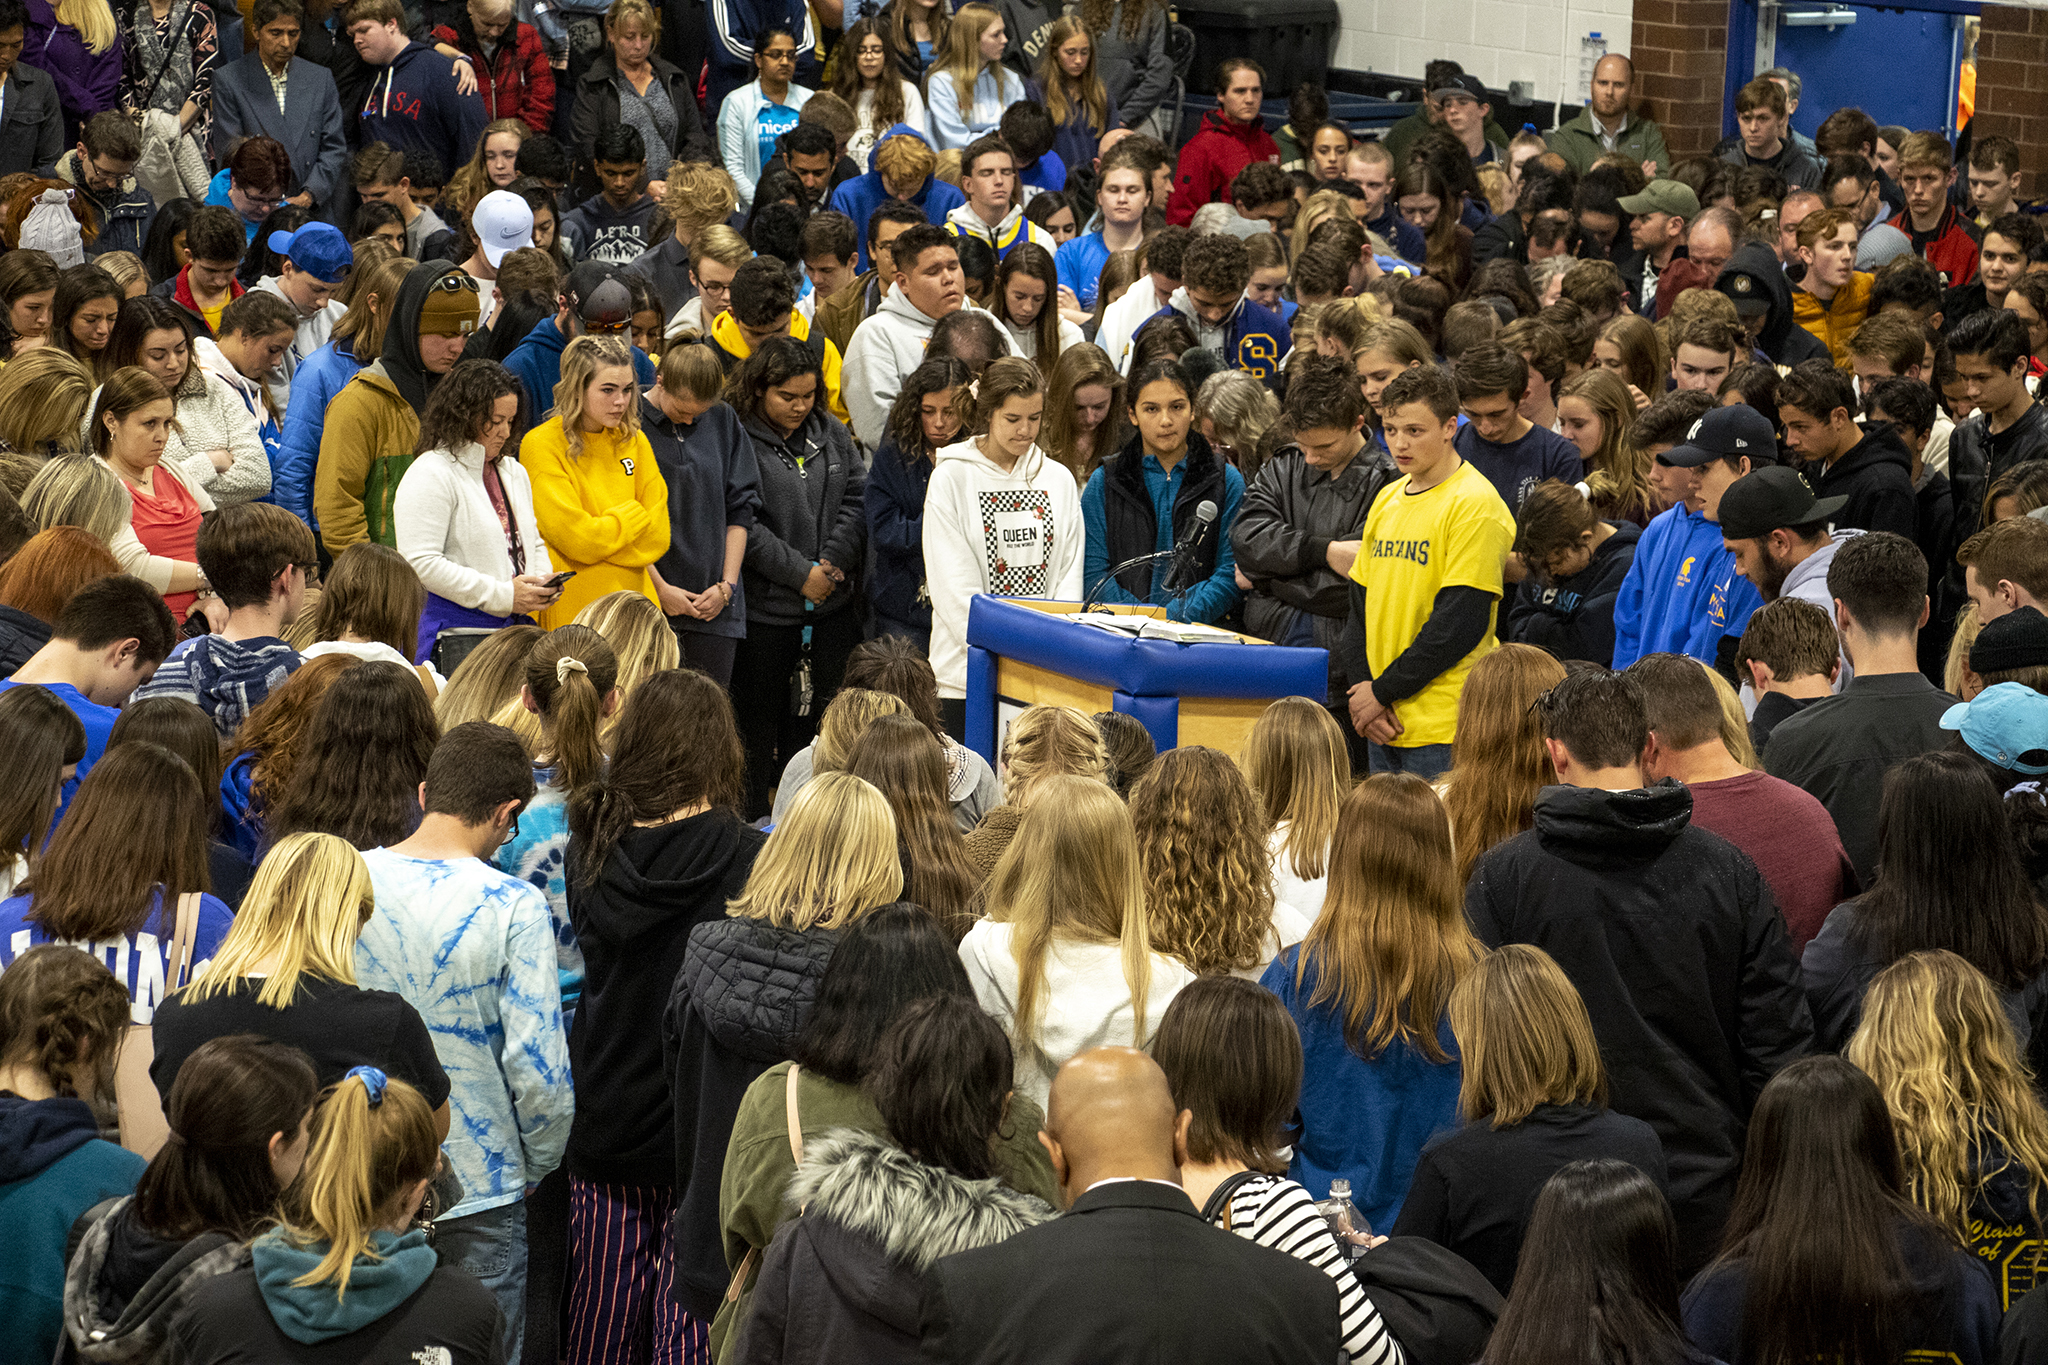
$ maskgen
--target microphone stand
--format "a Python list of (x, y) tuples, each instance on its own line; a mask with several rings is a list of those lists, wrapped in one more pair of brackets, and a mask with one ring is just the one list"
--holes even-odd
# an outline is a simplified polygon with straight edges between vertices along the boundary
[[(1179, 552), (1179, 546), (1134, 557), (1111, 568), (1084, 601), (1082, 612), (1087, 613), (1100, 602), (1102, 593), (1115, 581), (1120, 573), (1131, 568), (1160, 561), (1173, 559)], [(1184, 588), (1180, 595), (1186, 593)]]

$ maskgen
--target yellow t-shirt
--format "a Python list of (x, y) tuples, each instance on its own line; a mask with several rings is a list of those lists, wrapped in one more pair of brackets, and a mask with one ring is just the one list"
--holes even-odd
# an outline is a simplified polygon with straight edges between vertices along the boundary
[[(1448, 587), (1475, 587), (1495, 595), (1494, 617), (1503, 591), (1503, 564), (1515, 541), (1516, 523), (1491, 483), (1469, 464), (1463, 464), (1435, 488), (1411, 495), (1406, 479), (1381, 491), (1369, 512), (1352, 577), (1364, 586), (1368, 660), (1377, 677), (1412, 643), (1431, 614), (1437, 593)], [(1395, 742), (1400, 748), (1452, 742), (1455, 732), (1457, 702), (1466, 676), (1475, 663), (1498, 646), (1491, 619), (1486, 636), (1461, 661), (1392, 708), (1404, 729)]]
[(200, 310), (209, 329), (215, 337), (219, 337), (221, 318), (225, 309), (231, 298), (227, 296), (223, 296), (218, 306), (210, 308), (204, 308)]

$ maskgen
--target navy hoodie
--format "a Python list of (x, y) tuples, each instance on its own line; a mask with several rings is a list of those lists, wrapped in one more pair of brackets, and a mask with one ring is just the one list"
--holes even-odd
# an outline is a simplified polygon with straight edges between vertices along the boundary
[(472, 158), (487, 122), (480, 94), (460, 95), (453, 72), (453, 60), (414, 40), (377, 74), (359, 114), (361, 142), (382, 141), (403, 151), (422, 150), (436, 157), (444, 172), (450, 175)]
[(1641, 530), (1631, 522), (1615, 521), (1612, 534), (1596, 548), (1588, 566), (1577, 574), (1544, 586), (1532, 575), (1519, 585), (1502, 634), (1507, 641), (1539, 646), (1561, 660), (1583, 660), (1609, 667), (1614, 653), (1614, 609), (1616, 598), (1633, 561)]
[(907, 460), (892, 436), (886, 436), (875, 452), (864, 496), (864, 508), (874, 555), (874, 576), (869, 593), (877, 615), (921, 629), (930, 629), (932, 617), (922, 546), (922, 525), (926, 495), (935, 466), (931, 459)]
[[(889, 198), (877, 166), (878, 151), (884, 142), (898, 135), (910, 135), (929, 145), (929, 138), (919, 130), (907, 124), (899, 123), (891, 126), (880, 135), (869, 155), (867, 173), (843, 182), (832, 193), (827, 207), (852, 218), (859, 234), (860, 246), (859, 273), (873, 268), (867, 247), (868, 220), (873, 211)], [(912, 202), (923, 211), (928, 222), (942, 226), (948, 213), (966, 202), (964, 194), (957, 188), (932, 176), (927, 176), (924, 185)]]

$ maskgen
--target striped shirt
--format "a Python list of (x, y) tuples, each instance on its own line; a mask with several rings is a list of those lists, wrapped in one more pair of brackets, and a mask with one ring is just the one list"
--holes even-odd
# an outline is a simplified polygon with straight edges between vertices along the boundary
[(1238, 1186), (1229, 1198), (1224, 1215), (1216, 1225), (1262, 1246), (1282, 1251), (1327, 1272), (1336, 1282), (1339, 1290), (1340, 1339), (1353, 1365), (1404, 1365), (1403, 1349), (1388, 1331), (1352, 1268), (1348, 1265), (1330, 1228), (1304, 1186), (1283, 1177), (1260, 1174)]

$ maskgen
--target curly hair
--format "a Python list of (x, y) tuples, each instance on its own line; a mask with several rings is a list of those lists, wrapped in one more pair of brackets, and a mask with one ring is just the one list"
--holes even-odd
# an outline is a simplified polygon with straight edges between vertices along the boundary
[(1274, 897), (1266, 818), (1249, 784), (1227, 754), (1205, 746), (1188, 746), (1162, 753), (1131, 794), (1130, 804), (1146, 885), (1146, 906), (1154, 951), (1176, 958), (1199, 975), (1249, 969), (1262, 963), (1272, 930)]
[(58, 1097), (112, 1099), (114, 1092), (114, 1069), (120, 1041), (131, 1012), (127, 991), (96, 956), (65, 944), (45, 944), (21, 954), (0, 977), (0, 1063), (31, 1066), (43, 1074)]

